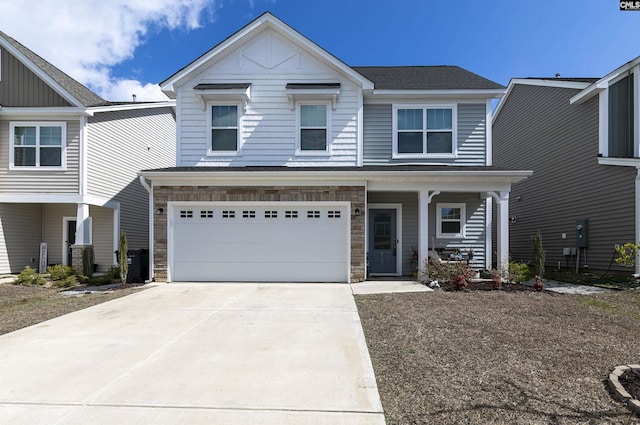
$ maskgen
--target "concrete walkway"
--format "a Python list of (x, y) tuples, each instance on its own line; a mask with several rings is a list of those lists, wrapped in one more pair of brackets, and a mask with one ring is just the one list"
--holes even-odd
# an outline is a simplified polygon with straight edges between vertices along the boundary
[(375, 379), (350, 285), (338, 284), (213, 284), (175, 283), (155, 287), (8, 334), (0, 336), (0, 424), (26, 424), (95, 425), (182, 424), (197, 425), (272, 424), (383, 425), (384, 418)]
[[(544, 279), (544, 290), (553, 292), (569, 294), (591, 295), (592, 294), (611, 291), (609, 289), (592, 286), (567, 283)], [(532, 287), (533, 287), (536, 280), (532, 279), (521, 284)]]

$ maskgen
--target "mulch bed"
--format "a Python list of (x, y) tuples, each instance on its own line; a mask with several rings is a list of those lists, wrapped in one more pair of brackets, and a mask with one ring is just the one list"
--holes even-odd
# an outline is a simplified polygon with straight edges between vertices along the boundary
[(640, 290), (615, 291), (589, 296), (539, 292), (522, 285), (503, 285), (503, 290), (493, 290), (491, 282), (470, 285), (465, 291), (454, 291), (447, 287), (428, 293), (357, 295), (356, 300), (376, 376), (387, 425), (424, 424), (586, 424), (640, 424), (640, 419), (609, 393), (606, 382), (610, 372), (618, 365), (639, 364), (640, 318)]
[(640, 400), (640, 370), (636, 369), (632, 369), (623, 373), (618, 379), (620, 383), (631, 396), (635, 399)]

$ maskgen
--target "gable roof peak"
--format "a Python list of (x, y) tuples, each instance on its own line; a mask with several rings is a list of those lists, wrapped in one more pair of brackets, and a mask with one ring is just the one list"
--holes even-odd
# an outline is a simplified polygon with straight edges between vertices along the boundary
[(71, 103), (77, 106), (87, 107), (105, 103), (105, 100), (46, 60), (10, 36), (0, 30), (0, 47), (4, 47), (14, 56), (22, 62), (33, 72), (50, 85)]

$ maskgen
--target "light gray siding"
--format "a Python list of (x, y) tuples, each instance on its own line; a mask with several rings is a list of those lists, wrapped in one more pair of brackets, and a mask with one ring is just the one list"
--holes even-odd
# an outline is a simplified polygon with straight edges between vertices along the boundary
[(393, 138), (392, 129), (392, 104), (364, 104), (363, 155), (365, 164), (388, 163), (430, 163), (434, 162), (441, 163), (448, 163), (458, 165), (470, 165), (481, 166), (486, 164), (486, 104), (473, 104), (459, 103), (457, 107), (457, 141), (458, 157), (453, 159), (392, 159), (392, 142)]
[[(469, 193), (444, 193), (434, 197), (429, 207), (429, 245), (430, 249), (434, 246), (439, 249), (467, 251), (473, 247), (474, 253), (473, 262), (477, 268), (484, 268), (486, 239), (485, 222), (485, 205), (484, 200), (480, 199), (479, 194)], [(367, 202), (371, 204), (380, 203), (391, 203), (402, 204), (402, 275), (412, 275), (411, 265), (412, 247), (419, 247), (418, 234), (419, 213), (418, 208), (418, 193), (412, 192), (369, 192)], [(462, 239), (442, 239), (436, 238), (436, 203), (464, 203), (466, 207), (466, 237)]]
[[(589, 219), (589, 243), (586, 260), (591, 269), (607, 270), (614, 254), (614, 245), (634, 240), (634, 192), (635, 168), (598, 165), (598, 101), (597, 96), (582, 105), (570, 105), (568, 100), (579, 91), (571, 89), (516, 85), (509, 95), (494, 123), (494, 164), (500, 167), (534, 170), (533, 176), (513, 186), (510, 196), (510, 217), (516, 217), (517, 222), (510, 225), (510, 252), (512, 260), (529, 262), (532, 258), (531, 236), (539, 230), (542, 234), (548, 267), (565, 266), (564, 247), (576, 247), (576, 219)], [(580, 264), (585, 264), (583, 256)]]
[(0, 204), (0, 273), (18, 273), (27, 265), (37, 269), (39, 258), (39, 248), (42, 225), (41, 216), (41, 206), (37, 204)]
[(115, 259), (114, 254), (113, 211), (112, 209), (90, 206), (90, 215), (92, 218), (92, 241), (94, 249), (94, 261), (98, 266), (98, 271), (103, 271), (114, 264)]
[[(10, 120), (0, 120), (0, 193), (78, 193), (79, 169), (80, 120), (63, 120), (66, 124), (66, 170), (40, 170), (36, 168), (23, 169), (9, 169), (10, 137)], [(35, 122), (31, 117), (16, 117), (11, 121)], [(59, 119), (48, 119), (45, 121), (62, 121)]]
[(175, 166), (175, 118), (169, 108), (157, 108), (98, 113), (89, 120), (88, 139), (88, 194), (120, 202), (120, 228), (126, 232), (130, 249), (148, 248), (148, 194), (139, 181), (137, 174), (141, 170)]
[[(357, 164), (358, 113), (360, 94), (355, 84), (344, 75), (273, 30), (266, 30), (198, 74), (181, 84), (177, 93), (179, 109), (178, 120), (180, 131), (178, 138), (179, 159), (178, 166), (205, 166), (288, 165), (297, 166), (312, 165), (353, 166)], [(195, 85), (209, 83), (244, 83), (250, 83), (250, 99), (240, 119), (241, 150), (239, 155), (211, 155), (207, 153), (209, 149), (207, 121), (208, 107), (204, 108)], [(287, 95), (286, 87), (288, 83), (315, 83), (320, 82), (340, 83), (340, 94), (334, 109), (329, 105), (329, 154), (309, 155), (296, 155), (296, 115), (295, 102), (302, 101), (328, 102), (329, 98), (307, 94), (302, 98), (294, 99), (294, 106)], [(231, 104), (240, 102), (239, 98), (210, 95), (205, 101)]]
[(71, 106), (68, 102), (25, 66), (5, 49), (0, 49), (0, 71), (2, 74), (0, 77), (0, 105), (7, 107), (62, 107)]

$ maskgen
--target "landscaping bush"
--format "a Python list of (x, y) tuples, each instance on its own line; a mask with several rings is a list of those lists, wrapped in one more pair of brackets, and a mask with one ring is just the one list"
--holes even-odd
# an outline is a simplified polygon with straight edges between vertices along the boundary
[(542, 236), (540, 230), (534, 235), (532, 236), (533, 246), (533, 266), (535, 274), (542, 279), (545, 273), (545, 262), (546, 252), (543, 248), (542, 240)]
[(42, 275), (38, 273), (34, 269), (29, 266), (25, 266), (25, 268), (20, 272), (19, 276), (15, 279), (13, 283), (17, 285), (27, 286), (36, 285), (43, 285), (46, 283), (46, 279)]
[(533, 274), (527, 264), (514, 262), (509, 262), (509, 275), (508, 277), (509, 281), (518, 283), (526, 281), (532, 278)]
[(60, 281), (65, 279), (75, 274), (75, 272), (72, 267), (59, 264), (47, 267), (47, 271), (50, 275), (51, 280), (56, 281)]
[(465, 280), (473, 279), (477, 272), (464, 262), (441, 262), (429, 259), (425, 264), (425, 269), (424, 274), (430, 277), (429, 278), (443, 282), (449, 281), (453, 281), (455, 276), (464, 276)]
[(78, 277), (75, 275), (70, 275), (63, 279), (53, 281), (53, 285), (56, 287), (61, 288), (66, 288), (75, 287), (78, 283)]

